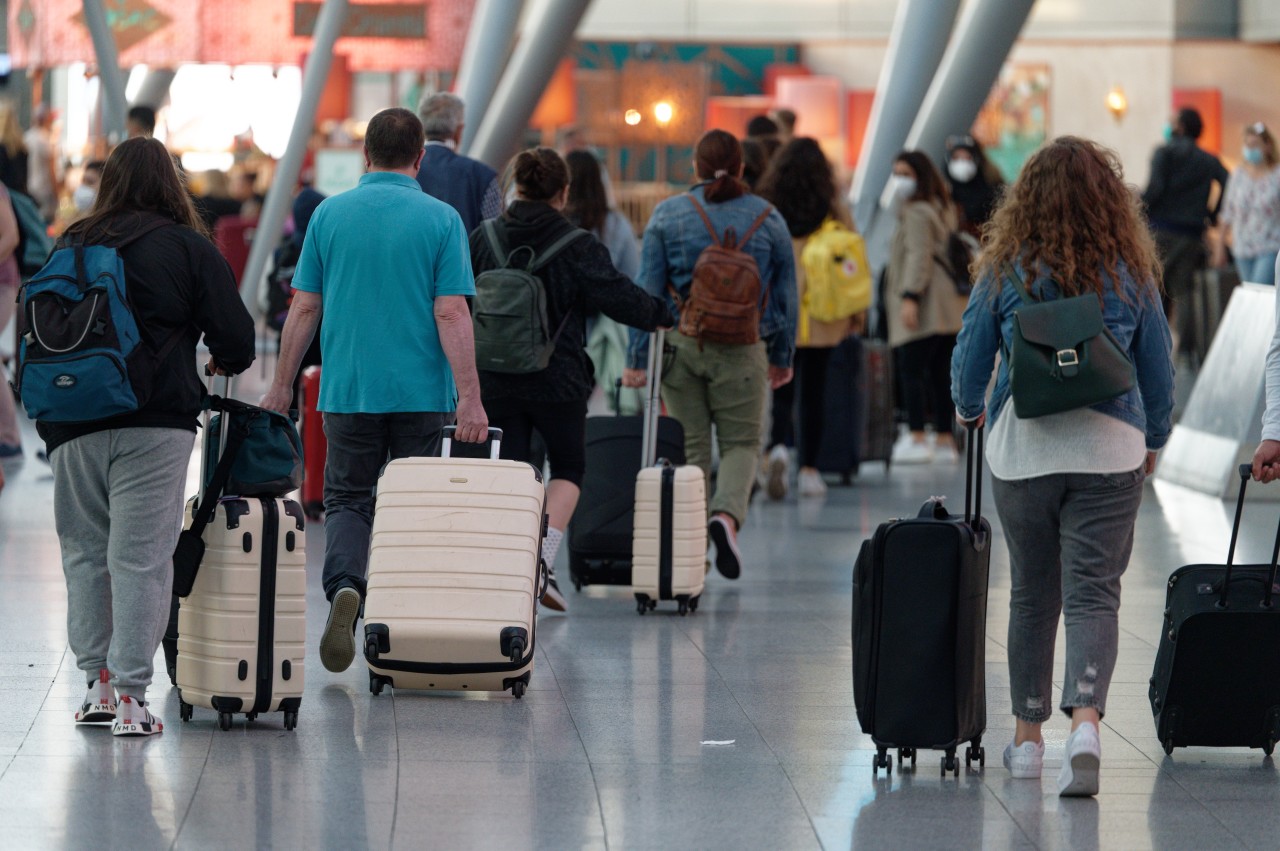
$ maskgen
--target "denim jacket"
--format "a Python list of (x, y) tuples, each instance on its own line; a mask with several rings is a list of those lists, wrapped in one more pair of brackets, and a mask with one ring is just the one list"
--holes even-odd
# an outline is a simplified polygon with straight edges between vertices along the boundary
[[(1135, 388), (1121, 396), (1091, 407), (1095, 410), (1116, 418), (1144, 432), (1148, 450), (1162, 449), (1170, 434), (1174, 380), (1170, 333), (1160, 301), (1153, 288), (1142, 292), (1123, 264), (1120, 268), (1121, 297), (1112, 286), (1110, 276), (1104, 276), (1103, 314), (1105, 323), (1134, 363), (1137, 380)], [(1001, 282), (988, 273), (977, 283), (971, 295), (952, 360), (952, 395), (958, 414), (965, 420), (975, 419), (987, 408), (989, 425), (996, 421), (1011, 395), (1007, 365), (1001, 360), (996, 384), (988, 405), (985, 396), (997, 353), (1012, 343), (1014, 313), (1023, 303), (1015, 287), (1007, 280)], [(1033, 298), (1056, 299), (1059, 291), (1049, 278), (1041, 276), (1027, 287)]]
[[(701, 217), (688, 198), (683, 195), (665, 200), (655, 208), (644, 234), (641, 269), (637, 282), (653, 295), (665, 298), (678, 324), (679, 310), (667, 289), (673, 286), (683, 299), (688, 296), (694, 265), (700, 253), (711, 244), (711, 237)], [(792, 367), (797, 323), (797, 304), (795, 263), (790, 235), (782, 217), (775, 209), (745, 246), (745, 251), (755, 258), (768, 296), (760, 321), (760, 338), (766, 342), (770, 365), (785, 368)], [(704, 208), (721, 238), (728, 227), (733, 227), (739, 236), (743, 235), (768, 204), (758, 196), (747, 194), (729, 201), (713, 204), (705, 202), (702, 186), (697, 186), (690, 192)], [(627, 364), (634, 369), (647, 368), (649, 336), (642, 331), (632, 330)]]

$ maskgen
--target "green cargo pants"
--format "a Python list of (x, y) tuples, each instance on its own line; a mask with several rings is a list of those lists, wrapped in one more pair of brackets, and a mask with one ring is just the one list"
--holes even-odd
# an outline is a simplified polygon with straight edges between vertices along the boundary
[[(733, 518), (740, 528), (745, 521), (758, 461), (767, 392), (768, 365), (765, 344), (761, 342), (750, 346), (703, 343), (700, 350), (698, 341), (671, 331), (666, 337), (675, 352), (668, 355), (662, 383), (663, 398), (672, 417), (680, 421), (684, 429), (687, 463), (701, 467), (708, 479), (709, 514), (723, 513)], [(711, 436), (714, 423), (720, 452), (720, 462), (715, 493), (710, 492)]]

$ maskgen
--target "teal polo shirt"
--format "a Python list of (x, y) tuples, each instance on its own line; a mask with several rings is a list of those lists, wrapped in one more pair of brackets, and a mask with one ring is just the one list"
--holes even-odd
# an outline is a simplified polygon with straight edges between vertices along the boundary
[(295, 289), (320, 294), (323, 308), (321, 335), (323, 370), (318, 404), (320, 411), (343, 414), (360, 413), (449, 412), (455, 410), (457, 393), (454, 379), (438, 335), (433, 309), (435, 298), (452, 295), (473, 296), (475, 292), (467, 235), (457, 211), (423, 192), (416, 179), (387, 171), (364, 174), (357, 187), (323, 201), (312, 216), (292, 284)]

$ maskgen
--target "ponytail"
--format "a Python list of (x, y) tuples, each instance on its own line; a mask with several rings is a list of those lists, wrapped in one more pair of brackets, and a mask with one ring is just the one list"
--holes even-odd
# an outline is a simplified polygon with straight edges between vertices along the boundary
[(748, 193), (749, 188), (738, 176), (742, 169), (743, 161), (742, 147), (737, 138), (723, 130), (711, 130), (702, 136), (695, 149), (695, 164), (697, 176), (701, 181), (709, 181), (704, 188), (704, 197), (708, 203), (721, 203), (733, 200)]

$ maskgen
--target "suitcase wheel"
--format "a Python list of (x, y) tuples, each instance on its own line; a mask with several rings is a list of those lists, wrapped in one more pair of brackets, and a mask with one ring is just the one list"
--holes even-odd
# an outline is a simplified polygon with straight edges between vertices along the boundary
[(655, 610), (657, 606), (657, 601), (650, 598), (644, 594), (636, 594), (637, 608), (638, 614), (643, 615), (650, 611)]
[(515, 699), (520, 699), (524, 696), (526, 689), (526, 683), (522, 680), (518, 680), (512, 683), (511, 690), (512, 694)]
[(1172, 755), (1175, 747), (1173, 739), (1169, 738), (1163, 743), (1163, 747), (1166, 755)]
[(945, 778), (949, 772), (954, 773), (955, 776), (959, 777), (959, 760), (956, 756), (953, 750), (947, 752), (941, 761), (941, 776)]
[(965, 756), (966, 769), (972, 769), (974, 761), (978, 763), (979, 768), (985, 768), (985, 748), (981, 746), (979, 738), (966, 749)]
[(697, 612), (698, 606), (700, 599), (700, 595), (694, 597), (689, 600), (689, 610), (692, 612)]
[(915, 748), (898, 748), (897, 761), (900, 768), (903, 765), (904, 759), (909, 759), (913, 770), (916, 766), (917, 752)]
[(296, 728), (298, 715), (297, 711), (286, 711), (284, 714), (284, 726), (287, 731), (292, 731)]
[(228, 731), (232, 728), (233, 715), (229, 712), (219, 712), (218, 721), (220, 729), (224, 731)]
[(879, 769), (884, 768), (887, 777), (892, 774), (892, 762), (889, 757), (886, 748), (878, 748), (876, 756), (873, 762), (873, 777), (877, 777)]
[(370, 672), (369, 687), (371, 694), (376, 696), (381, 694), (386, 681), (385, 679), (377, 674)]
[(193, 713), (193, 706), (180, 699), (180, 706), (179, 717), (182, 722), (188, 722), (191, 720)]
[(249, 723), (254, 722), (258, 716), (256, 712), (246, 713), (246, 722)]
[(690, 611), (690, 603), (686, 600), (681, 600), (678, 604), (678, 614), (685, 617)]
[(1275, 749), (1276, 741), (1273, 739), (1268, 739), (1263, 748), (1265, 756), (1271, 757)]

